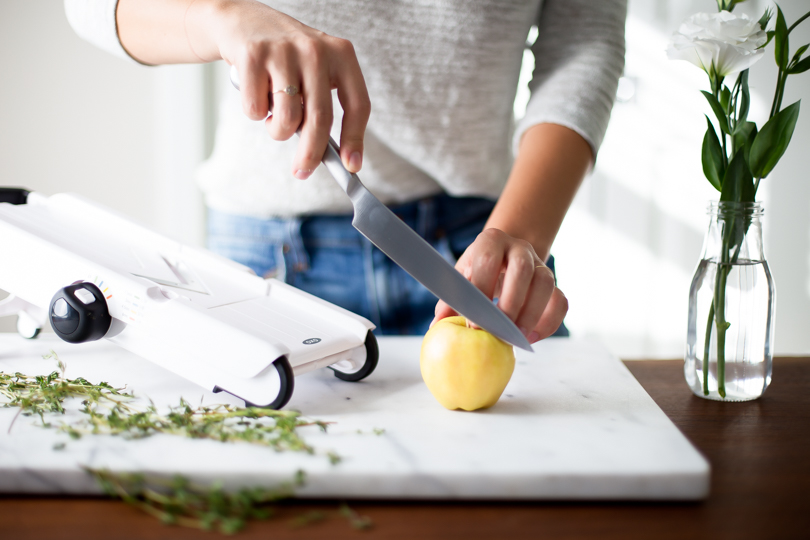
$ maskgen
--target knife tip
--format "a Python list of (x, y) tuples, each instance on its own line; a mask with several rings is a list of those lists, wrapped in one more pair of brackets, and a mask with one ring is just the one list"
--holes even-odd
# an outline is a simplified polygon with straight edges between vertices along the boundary
[(507, 343), (513, 346), (529, 352), (534, 352), (533, 347), (522, 333), (517, 332), (517, 330), (514, 332), (509, 332), (508, 337), (504, 336), (505, 337), (497, 336), (502, 340)]

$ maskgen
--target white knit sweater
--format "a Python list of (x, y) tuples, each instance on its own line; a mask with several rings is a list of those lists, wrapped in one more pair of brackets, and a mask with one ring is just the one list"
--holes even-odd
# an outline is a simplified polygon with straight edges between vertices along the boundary
[[(626, 0), (265, 0), (268, 4), (310, 26), (353, 42), (370, 94), (372, 111), (365, 137), (364, 167), (358, 176), (385, 203), (407, 202), (443, 191), (453, 195), (497, 198), (504, 187), (520, 137), (528, 127), (541, 123), (559, 124), (575, 130), (597, 151), (603, 139), (623, 65)], [(242, 114), (238, 91), (227, 92), (220, 106), (218, 130), (213, 155), (199, 168), (198, 181), (211, 209), (259, 217), (286, 217), (318, 213), (345, 213), (351, 211), (349, 200), (322, 166), (306, 182), (295, 179), (291, 174), (296, 138), (283, 142), (272, 141), (261, 122), (251, 121)], [(64, 0), (68, 19), (78, 35), (110, 52), (131, 60), (118, 41), (115, 18), (116, 0)], [(525, 116), (514, 126), (513, 107), (524, 48), (530, 27), (536, 23), (540, 34), (532, 47), (536, 67), (530, 84), (531, 96)], [(341, 112), (336, 100), (333, 135), (338, 141)]]

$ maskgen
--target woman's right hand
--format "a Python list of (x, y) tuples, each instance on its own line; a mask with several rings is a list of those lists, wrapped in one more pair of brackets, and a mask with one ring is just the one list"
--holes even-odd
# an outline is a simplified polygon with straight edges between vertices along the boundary
[[(292, 172), (297, 179), (307, 179), (320, 163), (326, 148), (333, 119), (331, 90), (335, 89), (344, 112), (340, 145), (341, 158), (348, 171), (357, 172), (362, 166), (363, 139), (370, 112), (370, 102), (361, 70), (352, 45), (349, 41), (328, 35), (254, 0), (138, 0), (119, 0), (117, 15), (121, 42), (131, 55), (146, 63), (197, 62), (223, 59), (238, 70), (243, 111), (252, 120), (264, 120), (270, 136), (276, 140), (288, 140), (300, 127), (300, 140)], [(283, 91), (290, 85), (298, 88), (299, 94), (289, 95)]]

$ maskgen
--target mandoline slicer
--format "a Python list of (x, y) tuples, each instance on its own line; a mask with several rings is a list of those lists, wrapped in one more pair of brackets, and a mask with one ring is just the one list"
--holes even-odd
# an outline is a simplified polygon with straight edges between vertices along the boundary
[(0, 316), (17, 315), (17, 331), (26, 338), (35, 338), (47, 320), (62, 339), (72, 344), (93, 341), (102, 337), (214, 392), (224, 391), (244, 400), (248, 405), (283, 408), (293, 393), (295, 376), (323, 367), (330, 367), (338, 378), (356, 382), (368, 376), (377, 365), (378, 351), (371, 321), (277, 280), (259, 278), (250, 269), (202, 249), (186, 246), (156, 233), (100, 205), (73, 194), (46, 196), (14, 188), (0, 188), (0, 252), (5, 253), (0, 269), (0, 287), (11, 295), (0, 303)]

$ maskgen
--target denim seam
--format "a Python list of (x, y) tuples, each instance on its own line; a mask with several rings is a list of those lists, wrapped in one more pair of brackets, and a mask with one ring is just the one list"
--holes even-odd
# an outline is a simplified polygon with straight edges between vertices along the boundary
[(429, 238), (434, 236), (437, 221), (435, 200), (432, 198), (420, 200), (417, 207), (416, 226), (417, 233), (424, 238)]
[(291, 219), (286, 221), (287, 227), (287, 239), (290, 248), (289, 253), (294, 272), (302, 272), (308, 270), (310, 265), (309, 259), (303, 244), (303, 240), (301, 232), (301, 219)]

